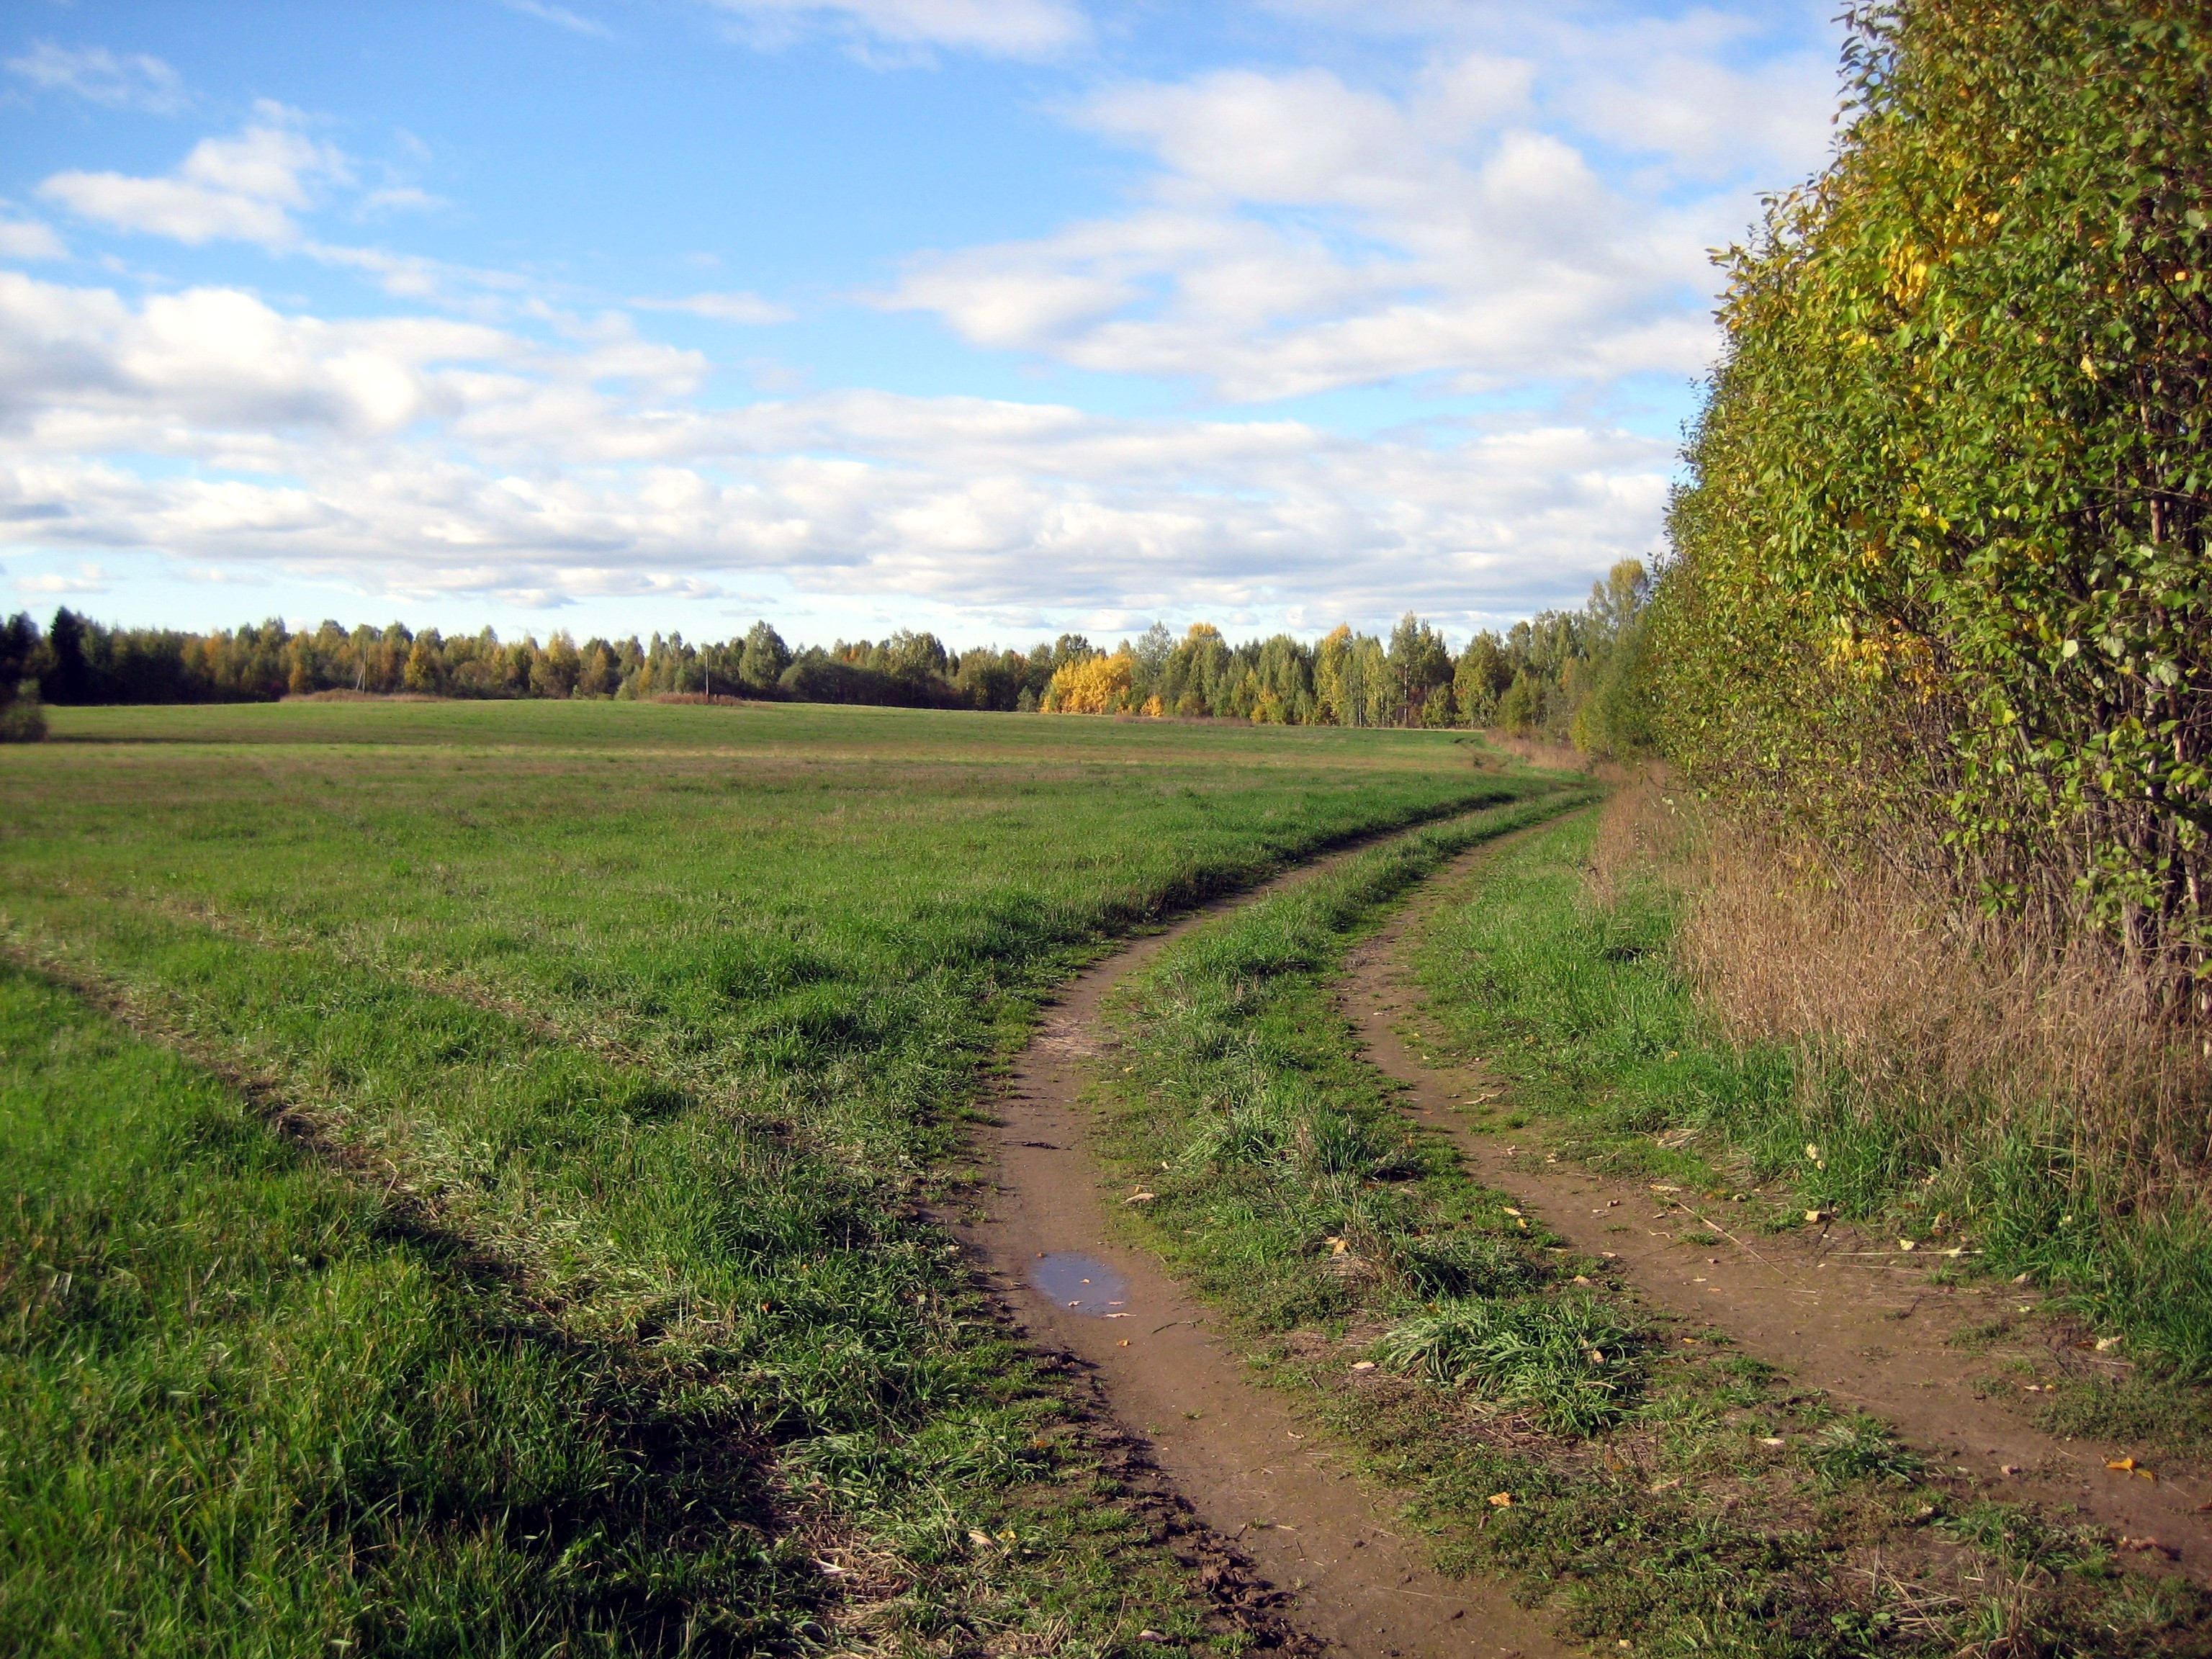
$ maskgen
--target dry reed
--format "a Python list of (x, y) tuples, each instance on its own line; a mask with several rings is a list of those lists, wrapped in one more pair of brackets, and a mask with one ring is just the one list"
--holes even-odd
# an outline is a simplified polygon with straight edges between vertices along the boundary
[(1938, 1132), (1945, 1158), (1968, 1157), (2009, 1131), (2065, 1148), (2112, 1200), (2140, 1204), (2204, 1191), (2212, 1073), (2199, 1034), (2178, 1025), (2114, 947), (2089, 935), (2057, 938), (1934, 897), (1893, 872), (1845, 867), (1817, 848), (1779, 844), (1698, 811), (1651, 769), (1615, 792), (1603, 816), (1593, 853), (1593, 886), (1605, 900), (1637, 872), (1655, 872), (1680, 889), (1684, 901), (1676, 956), (1705, 1011), (1733, 1042), (1780, 1042), (1815, 1062), (1798, 1067), (1802, 1088), (1824, 1088), (1866, 1119), (1908, 1117)]

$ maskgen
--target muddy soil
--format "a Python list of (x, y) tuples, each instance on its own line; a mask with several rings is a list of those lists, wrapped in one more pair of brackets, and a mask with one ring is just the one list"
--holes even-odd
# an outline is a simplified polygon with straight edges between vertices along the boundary
[[(1133, 1196), (1127, 1188), (1109, 1191), (1085, 1142), (1091, 1112), (1079, 1099), (1101, 1060), (1100, 1003), (1109, 988), (1207, 915), (1202, 914), (1093, 966), (1048, 1011), (995, 1103), (996, 1189), (986, 1218), (958, 1234), (1036, 1342), (1069, 1353), (1092, 1372), (1115, 1416), (1209, 1527), (1234, 1543), (1274, 1587), (1291, 1593), (1285, 1611), (1299, 1629), (1351, 1656), (1558, 1656), (1571, 1651), (1496, 1585), (1443, 1577), (1432, 1570), (1423, 1542), (1394, 1519), (1403, 1499), (1354, 1477), (1328, 1454), (1287, 1396), (1258, 1383), (1211, 1332), (1207, 1310), (1188, 1296), (1149, 1254), (1115, 1241), (1109, 1214)], [(1310, 878), (1315, 866), (1283, 879)]]
[(2212, 1484), (2191, 1475), (2152, 1477), (2106, 1467), (2135, 1455), (2127, 1445), (2057, 1438), (2039, 1429), (1992, 1384), (2004, 1359), (2033, 1360), (2039, 1382), (2085, 1366), (2120, 1367), (2075, 1347), (2079, 1333), (2033, 1319), (2003, 1346), (1962, 1346), (1950, 1339), (2036, 1306), (2033, 1293), (2008, 1285), (1944, 1285), (1888, 1240), (1808, 1227), (1802, 1236), (1750, 1233), (1739, 1205), (1599, 1175), (1552, 1156), (1534, 1132), (1476, 1129), (1467, 1103), (1504, 1096), (1496, 1079), (1449, 1060), (1421, 1014), (1422, 997), (1406, 961), (1410, 935), (1432, 908), (1463, 894), (1495, 843), (1462, 857), (1352, 957), (1340, 1001), (1374, 1065), (1405, 1087), (1400, 1102), (1409, 1116), (1449, 1136), (1473, 1171), (1582, 1250), (1604, 1258), (1656, 1307), (1728, 1332), (1742, 1352), (1779, 1368), (1802, 1387), (1823, 1389), (1838, 1407), (1865, 1409), (1887, 1420), (1936, 1463), (1977, 1479), (1994, 1498), (2033, 1501), (2100, 1524), (2139, 1548), (2176, 1560), (2195, 1578), (2212, 1581)]

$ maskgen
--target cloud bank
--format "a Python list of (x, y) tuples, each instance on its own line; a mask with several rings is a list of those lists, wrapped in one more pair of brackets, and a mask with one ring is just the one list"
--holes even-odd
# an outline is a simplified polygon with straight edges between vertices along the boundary
[[(58, 562), (16, 588), (58, 593), (108, 580), (95, 556), (153, 550), (194, 573), (313, 581), (397, 599), (456, 595), (537, 607), (627, 595), (707, 596), (771, 579), (828, 599), (941, 605), (988, 626), (1123, 625), (1156, 614), (1312, 629), (1415, 609), (1460, 629), (1570, 599), (1614, 559), (1656, 551), (1674, 446), (1607, 414), (1646, 385), (1688, 382), (1713, 352), (1707, 246), (1739, 231), (1758, 184), (1802, 177), (1826, 146), (1833, 75), (1810, 57), (1746, 58), (1752, 23), (1711, 11), (1594, 27), (1529, 9), (1405, 0), (1276, 0), (1304, 24), (1416, 42), (1402, 74), (1363, 82), (1343, 68), (1248, 65), (1085, 80), (1056, 112), (1127, 167), (1121, 200), (1022, 238), (910, 252), (845, 301), (939, 327), (969, 349), (1176, 390), (1183, 413), (1102, 414), (1070, 398), (922, 397), (864, 388), (727, 401), (729, 362), (653, 337), (712, 338), (805, 319), (778, 298), (744, 289), (629, 298), (559, 290), (534, 277), (331, 239), (324, 220), (437, 204), (404, 179), (377, 184), (305, 113), (270, 101), (156, 174), (66, 169), (35, 187), (70, 231), (220, 249), (358, 274), (386, 315), (325, 316), (236, 280), (149, 287), (0, 268), (0, 544)], [(1057, 63), (1097, 43), (1093, 21), (1064, 0), (709, 0), (766, 42), (820, 29), (883, 48)], [(142, 110), (183, 90), (159, 60), (43, 47), (8, 66), (22, 82)], [(1383, 389), (1406, 417), (1379, 430), (1340, 430), (1310, 401)], [(46, 223), (0, 213), (0, 259), (62, 261), (70, 249)], [(513, 9), (586, 35), (580, 13), (513, 0)]]

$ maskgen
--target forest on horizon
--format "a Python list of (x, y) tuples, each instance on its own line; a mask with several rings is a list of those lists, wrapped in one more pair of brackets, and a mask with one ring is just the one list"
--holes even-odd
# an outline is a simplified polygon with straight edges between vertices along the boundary
[(1161, 623), (1108, 650), (1073, 632), (1026, 649), (949, 649), (934, 632), (899, 629), (884, 639), (793, 647), (765, 620), (724, 642), (689, 642), (679, 633), (577, 641), (568, 632), (504, 641), (489, 627), (473, 635), (325, 623), (311, 633), (276, 620), (209, 633), (106, 626), (63, 607), (44, 629), (25, 612), (0, 625), (0, 707), (12, 696), (21, 725), (38, 705), (249, 702), (336, 692), (495, 699), (737, 697), (765, 701), (1248, 720), (1257, 724), (1507, 728), (1609, 754), (1643, 747), (1646, 719), (1630, 687), (1650, 581), (1640, 562), (1623, 561), (1578, 611), (1547, 611), (1499, 633), (1479, 631), (1455, 653), (1438, 629), (1409, 611), (1385, 639), (1341, 626), (1315, 644), (1283, 634), (1231, 644), (1213, 623), (1195, 623), (1179, 640)]

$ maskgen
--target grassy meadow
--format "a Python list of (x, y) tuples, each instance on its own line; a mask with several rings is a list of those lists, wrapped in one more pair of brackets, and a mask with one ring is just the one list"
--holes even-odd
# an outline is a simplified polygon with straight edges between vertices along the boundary
[(1211, 1605), (1163, 1522), (1103, 1477), (1065, 1385), (1012, 1342), (966, 1277), (928, 1206), (956, 1200), (972, 1099), (1043, 993), (1115, 933), (1340, 841), (1548, 793), (1544, 779), (1486, 770), (1449, 734), (1146, 724), (860, 708), (337, 702), (53, 711), (53, 742), (0, 752), (0, 926), (10, 957), (0, 1085), (14, 1211), (0, 1219), (0, 1433), (10, 1513), (0, 1537), (0, 1640), (70, 1652), (1131, 1651), (1146, 1627), (1237, 1648), (1246, 1638)]

